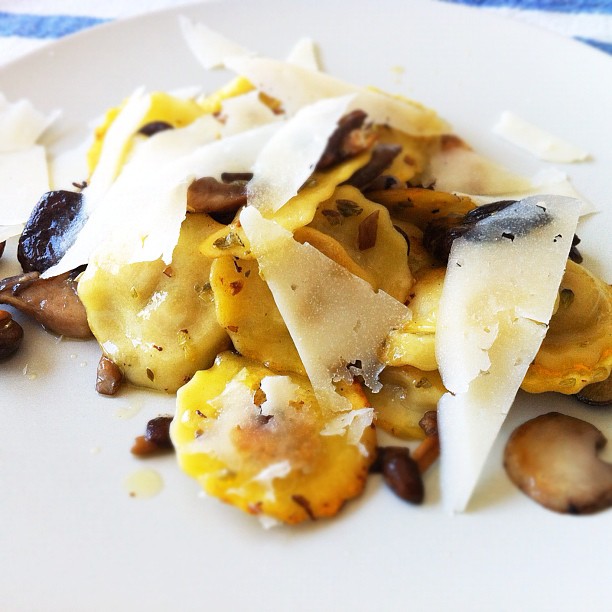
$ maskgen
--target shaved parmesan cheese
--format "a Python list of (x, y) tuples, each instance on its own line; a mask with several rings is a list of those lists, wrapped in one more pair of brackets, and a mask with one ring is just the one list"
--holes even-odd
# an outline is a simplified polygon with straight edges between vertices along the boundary
[(130, 96), (107, 131), (97, 165), (89, 181), (88, 195), (85, 208), (89, 211), (94, 207), (115, 179), (125, 159), (129, 143), (142, 124), (151, 104), (151, 97), (145, 94), (143, 89), (139, 89)]
[(261, 404), (261, 414), (267, 416), (273, 415), (279, 413), (286, 409), (290, 402), (295, 400), (299, 390), (299, 386), (291, 381), (290, 377), (286, 376), (266, 376), (261, 380), (260, 387), (266, 397), (266, 401)]
[[(161, 258), (169, 265), (179, 234), (181, 225), (186, 213), (186, 196), (189, 183), (203, 176), (220, 178), (222, 172), (250, 172), (261, 149), (278, 127), (277, 122), (192, 148), (194, 131), (207, 138), (212, 137), (214, 124), (205, 125), (215, 119), (203, 117), (198, 126), (191, 126), (182, 130), (169, 130), (161, 133), (146, 143), (128, 163), (89, 218), (72, 246), (57, 265), (45, 272), (45, 276), (53, 276), (87, 262), (93, 255), (99, 264), (107, 267)], [(88, 188), (83, 192), (87, 200)]]
[(241, 468), (242, 458), (232, 442), (232, 432), (236, 427), (245, 426), (255, 419), (259, 413), (258, 407), (253, 403), (253, 395), (249, 386), (240, 380), (240, 374), (227, 383), (226, 387), (219, 396), (207, 402), (217, 411), (218, 415), (211, 426), (198, 438), (191, 443), (191, 452), (205, 452), (214, 456), (224, 463), (229, 468), (237, 471)]
[(179, 16), (179, 22), (182, 33), (191, 51), (195, 57), (205, 69), (209, 69), (222, 67), (226, 58), (235, 56), (252, 55), (250, 51), (201, 23), (195, 23), (184, 16)]
[(246, 77), (256, 88), (281, 101), (286, 112), (291, 115), (296, 113), (300, 108), (312, 104), (321, 99), (355, 94), (355, 98), (348, 110), (361, 109), (367, 113), (369, 120), (379, 124), (386, 124), (412, 135), (419, 136), (430, 136), (439, 135), (449, 130), (448, 124), (439, 118), (435, 112), (409, 100), (388, 95), (378, 91), (360, 88), (342, 81), (326, 74), (288, 63), (267, 58), (238, 56), (225, 59), (225, 66), (242, 76)]
[(517, 200), (541, 194), (565, 196), (578, 200), (580, 206), (579, 211), (580, 217), (597, 211), (594, 205), (577, 191), (572, 184), (567, 174), (553, 167), (548, 167), (538, 172), (531, 180), (531, 185), (528, 189), (518, 192), (510, 192), (491, 196), (487, 196), (468, 194), (477, 205), (481, 205), (501, 200)]
[(15, 236), (19, 236), (23, 230), (23, 224), (16, 225), (0, 225), (0, 242), (3, 242)]
[(308, 38), (302, 38), (297, 42), (288, 56), (286, 61), (291, 64), (293, 64), (315, 71), (319, 71), (320, 67), (315, 45), (312, 39)]
[(34, 108), (30, 101), (23, 99), (13, 103), (8, 102), (4, 95), (0, 92), (0, 152), (17, 151), (30, 148), (35, 144), (45, 130), (56, 120), (60, 113), (56, 111), (46, 116)]
[(363, 408), (341, 413), (332, 419), (321, 432), (321, 435), (328, 436), (347, 435), (347, 442), (358, 447), (361, 453), (365, 456), (370, 455), (367, 449), (361, 442), (365, 429), (371, 426), (374, 418), (374, 408)]
[(50, 157), (49, 162), (50, 188), (53, 190), (74, 190), (74, 182), (84, 181), (88, 177), (89, 171), (87, 165), (87, 152), (91, 144), (90, 138), (86, 138), (80, 143), (69, 149)]
[(291, 471), (291, 464), (287, 459), (270, 465), (259, 472), (252, 480), (270, 485), (271, 485), (272, 480), (276, 478), (283, 478), (289, 475)]
[(444, 384), (450, 393), (443, 396), (438, 409), (441, 444), (441, 474), (444, 503), (451, 512), (465, 510), (488, 454), (527, 370), (545, 335), (564, 270), (578, 218), (578, 201), (558, 196), (538, 196), (525, 199), (480, 222), (453, 243), (438, 312), (436, 336), (436, 356)]
[(333, 381), (352, 380), (353, 374), (361, 374), (369, 387), (377, 391), (380, 387), (377, 377), (384, 367), (379, 358), (378, 352), (391, 329), (398, 327), (409, 318), (410, 312), (405, 306), (382, 291), (376, 293), (367, 282), (355, 276), (307, 243), (301, 244), (294, 240), (291, 233), (272, 221), (264, 219), (256, 208), (249, 206), (241, 212), (240, 221), (260, 268), (290, 333), (321, 405), (339, 411), (350, 410), (350, 402), (336, 393)]
[(564, 163), (570, 163), (584, 161), (589, 158), (589, 153), (553, 135), (510, 112), (506, 111), (501, 116), (499, 122), (493, 127), (493, 132), (518, 147), (545, 161)]
[(338, 97), (350, 94), (357, 94), (349, 110), (362, 109), (368, 114), (371, 121), (381, 124), (388, 124), (411, 135), (424, 136), (440, 135), (449, 131), (449, 125), (439, 118), (435, 112), (415, 102), (376, 91), (357, 87), (313, 69), (303, 61), (296, 61), (299, 51), (294, 50), (288, 62), (253, 56), (247, 50), (201, 24), (194, 24), (183, 18), (180, 23), (188, 44), (198, 60), (206, 68), (225, 67), (246, 78), (259, 90), (282, 102), (284, 110), (292, 116), (301, 108), (314, 103), (320, 99)]
[(252, 91), (245, 94), (229, 98), (223, 101), (222, 106), (222, 123), (221, 135), (226, 136), (235, 134), (275, 121), (281, 121), (281, 116), (274, 113), (269, 106), (263, 103), (258, 91)]
[(49, 181), (45, 151), (43, 147), (38, 145), (34, 145), (28, 148), (16, 151), (0, 153), (0, 222), (4, 225), (17, 225), (26, 222), (34, 206), (38, 201), (41, 195), (49, 190)]
[(531, 182), (525, 178), (510, 172), (501, 166), (489, 160), (468, 148), (459, 146), (441, 150), (432, 155), (425, 179), (426, 183), (435, 183), (436, 190), (452, 192), (460, 192), (473, 195), (498, 195), (524, 192), (532, 188)]
[(275, 212), (294, 196), (314, 170), (327, 145), (328, 139), (333, 132), (353, 96), (345, 96), (340, 98), (325, 99), (303, 108), (292, 118), (284, 123), (282, 127), (270, 140), (262, 150), (253, 168), (254, 174), (253, 179), (249, 182), (247, 191), (248, 203), (265, 213)]
[(567, 174), (555, 168), (550, 167), (542, 170), (535, 175), (532, 179), (534, 186), (532, 193), (527, 195), (547, 194), (564, 196), (577, 199), (580, 205), (580, 216), (592, 213), (596, 211), (595, 206), (583, 196), (577, 192), (571, 183)]

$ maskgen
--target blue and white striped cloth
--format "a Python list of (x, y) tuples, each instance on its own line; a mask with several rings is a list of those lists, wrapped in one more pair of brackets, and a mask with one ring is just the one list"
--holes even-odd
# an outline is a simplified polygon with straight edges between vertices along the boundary
[[(63, 36), (106, 22), (158, 9), (188, 4), (186, 0), (0, 0), (0, 65)], [(612, 55), (612, 0), (431, 0), (451, 2), (467, 5), (540, 26), (584, 42)]]
[(612, 55), (612, 0), (446, 0), (444, 1), (476, 7), (501, 15), (519, 20), (548, 29), (589, 44), (607, 53)]

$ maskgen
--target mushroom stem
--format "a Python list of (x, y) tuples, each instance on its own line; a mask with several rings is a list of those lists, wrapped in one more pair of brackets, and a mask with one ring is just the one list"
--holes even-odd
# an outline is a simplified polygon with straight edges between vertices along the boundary
[(412, 453), (412, 458), (417, 464), (421, 473), (423, 473), (438, 459), (440, 452), (440, 445), (437, 426), (437, 412), (433, 410), (425, 413), (419, 422), (419, 425), (424, 432), (426, 437)]
[(423, 473), (438, 459), (440, 452), (439, 436), (437, 434), (426, 437), (412, 453), (412, 458), (417, 464), (421, 473)]

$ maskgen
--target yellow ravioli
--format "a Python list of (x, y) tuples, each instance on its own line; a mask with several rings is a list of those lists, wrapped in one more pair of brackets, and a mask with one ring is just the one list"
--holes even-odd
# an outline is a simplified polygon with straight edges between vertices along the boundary
[(172, 264), (168, 266), (161, 260), (105, 267), (102, 262), (91, 262), (81, 278), (78, 286), (79, 296), (86, 309), (89, 324), (105, 355), (118, 365), (128, 380), (135, 384), (173, 393), (198, 370), (211, 365), (217, 353), (229, 347), (229, 338), (216, 319), (212, 292), (209, 283), (211, 261), (201, 255), (196, 247), (204, 236), (217, 229), (220, 225), (204, 214), (187, 216), (182, 225), (179, 241), (174, 251)]
[(612, 287), (594, 276), (580, 265), (569, 260), (559, 291), (558, 307), (551, 319), (548, 331), (534, 361), (530, 366), (521, 387), (526, 391), (534, 393), (552, 391), (568, 394), (576, 394), (586, 385), (607, 379), (612, 369)]
[(254, 515), (263, 515), (290, 524), (335, 515), (347, 501), (362, 492), (375, 451), (375, 432), (371, 424), (372, 412), (359, 385), (339, 385), (339, 392), (349, 399), (353, 409), (344, 413), (333, 412), (318, 404), (308, 380), (298, 375), (282, 376), (253, 361), (228, 352), (217, 357), (213, 368), (198, 372), (190, 382), (179, 390), (177, 397), (177, 411), (171, 427), (171, 435), (182, 469), (197, 480), (207, 493)]
[[(375, 289), (381, 289), (402, 303), (406, 301), (412, 285), (412, 275), (408, 266), (407, 243), (405, 239), (394, 227), (386, 208), (369, 200), (356, 188), (347, 185), (337, 188), (332, 197), (320, 204), (312, 221), (309, 226), (332, 237), (342, 245), (350, 257), (364, 270), (374, 277), (376, 284)], [(375, 216), (374, 239), (364, 248), (361, 230)]]

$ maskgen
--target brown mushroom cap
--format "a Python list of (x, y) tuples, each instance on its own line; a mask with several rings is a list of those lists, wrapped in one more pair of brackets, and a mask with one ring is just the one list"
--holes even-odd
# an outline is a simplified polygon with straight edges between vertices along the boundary
[(39, 272), (30, 272), (0, 280), (0, 304), (8, 304), (41, 323), (45, 328), (54, 333), (75, 338), (89, 338), (91, 334), (88, 324), (85, 309), (78, 296), (76, 279), (79, 269), (46, 279), (40, 278)]
[(12, 317), (10, 313), (4, 310), (0, 310), (0, 360), (8, 357), (17, 351), (22, 341), (23, 335), (23, 329)]
[(598, 429), (585, 421), (558, 413), (552, 412), (527, 421), (513, 432), (506, 446), (504, 454), (504, 466), (508, 475), (515, 485), (535, 501), (547, 508), (560, 513), (585, 514), (597, 512), (612, 506), (612, 464), (600, 460), (596, 453), (606, 444), (606, 439)]

